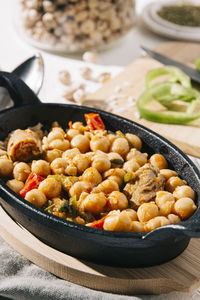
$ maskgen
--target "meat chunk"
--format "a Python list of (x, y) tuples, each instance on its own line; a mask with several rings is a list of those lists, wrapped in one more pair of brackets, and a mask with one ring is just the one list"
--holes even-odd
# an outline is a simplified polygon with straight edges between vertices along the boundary
[(10, 155), (14, 161), (28, 161), (41, 154), (42, 150), (41, 140), (40, 139), (36, 133), (29, 129), (23, 130), (18, 129), (14, 131), (14, 132), (11, 136), (8, 142), (7, 151), (8, 155)]
[(138, 206), (144, 203), (154, 200), (157, 191), (163, 190), (165, 182), (165, 180), (163, 176), (158, 172), (160, 171), (150, 164), (146, 164), (138, 170), (135, 174), (136, 174), (136, 180), (134, 184), (129, 183), (125, 186), (124, 190), (129, 196), (132, 207)]

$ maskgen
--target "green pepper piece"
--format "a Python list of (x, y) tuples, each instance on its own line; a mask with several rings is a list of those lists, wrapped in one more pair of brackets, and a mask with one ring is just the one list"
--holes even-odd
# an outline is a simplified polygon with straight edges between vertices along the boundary
[[(179, 84), (175, 83), (164, 82), (164, 83), (157, 84), (146, 90), (139, 98), (137, 102), (137, 107), (140, 113), (140, 116), (148, 120), (155, 122), (173, 124), (185, 124), (200, 118), (200, 112), (194, 113), (183, 112), (173, 111), (155, 111), (147, 108), (147, 105), (157, 97), (158, 102), (158, 95), (164, 94), (172, 95), (172, 101), (179, 96), (184, 94), (186, 88)], [(194, 102), (200, 99), (199, 92), (195, 91), (195, 98)], [(194, 105), (191, 101), (190, 105)], [(188, 88), (187, 91), (189, 93)]]
[(72, 216), (72, 217), (76, 217), (77, 215), (77, 198), (75, 194), (74, 196), (72, 196), (69, 200), (69, 211)]
[(196, 59), (195, 62), (196, 69), (200, 71), (200, 57)]
[(186, 87), (187, 88), (191, 88), (191, 81), (189, 77), (186, 74), (176, 67), (172, 66), (166, 66), (164, 67), (156, 68), (149, 71), (148, 72), (146, 76), (146, 88), (149, 88), (153, 86), (153, 85), (152, 81), (158, 77), (165, 75), (170, 75), (170, 77), (166, 80), (164, 81), (173, 82), (180, 82), (182, 86)]
[(124, 182), (127, 183), (131, 181), (135, 178), (134, 174), (130, 172), (129, 172), (125, 174), (124, 177)]
[(63, 204), (59, 207), (58, 212), (68, 212), (69, 210), (69, 203), (66, 199)]

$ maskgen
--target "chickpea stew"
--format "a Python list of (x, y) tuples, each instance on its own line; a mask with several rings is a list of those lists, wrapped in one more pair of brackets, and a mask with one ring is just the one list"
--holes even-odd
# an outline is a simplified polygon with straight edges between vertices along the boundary
[(25, 130), (17, 129), (6, 140), (0, 150), (0, 176), (6, 183), (8, 187), (31, 203), (56, 216), (87, 226), (111, 231), (132, 232), (148, 232), (162, 226), (182, 221), (190, 217), (197, 208), (195, 204), (195, 193), (185, 180), (181, 179), (175, 171), (168, 168), (168, 163), (162, 154), (154, 154), (149, 157), (147, 153), (141, 152), (142, 142), (140, 138), (132, 133), (123, 133), (118, 130), (115, 134), (107, 131), (99, 114), (90, 113), (85, 115), (86, 125), (81, 122), (69, 122), (69, 128), (63, 130), (58, 123), (54, 122), (49, 132), (43, 132), (40, 125)]

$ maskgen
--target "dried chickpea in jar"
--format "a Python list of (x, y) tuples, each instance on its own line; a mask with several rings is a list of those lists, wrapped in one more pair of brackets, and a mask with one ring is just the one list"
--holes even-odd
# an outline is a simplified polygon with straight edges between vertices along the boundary
[[(25, 34), (29, 39), (30, 43), (32, 40), (42, 48), (62, 53), (81, 52), (87, 51), (83, 54), (83, 60), (88, 62), (95, 63), (97, 62), (98, 57), (97, 53), (89, 49), (96, 47), (101, 47), (111, 43), (127, 33), (133, 25), (135, 21), (135, 0), (114, 0), (101, 1), (93, 0), (75, 0), (71, 1), (61, 0), (54, 1), (44, 0), (22, 0), (20, 3), (20, 25)], [(66, 82), (65, 76), (62, 82)]]

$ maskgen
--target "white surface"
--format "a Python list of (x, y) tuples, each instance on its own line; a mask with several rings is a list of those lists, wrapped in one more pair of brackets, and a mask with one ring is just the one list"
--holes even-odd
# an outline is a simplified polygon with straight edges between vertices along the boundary
[[(168, 37), (176, 39), (192, 41), (196, 41), (196, 42), (200, 41), (200, 27), (196, 27), (182, 26), (174, 24), (165, 20), (158, 16), (157, 12), (165, 5), (171, 3), (169, 4), (179, 3), (180, 1), (181, 0), (176, 1), (172, 0), (170, 2), (166, 0), (159, 2), (156, 1), (155, 3), (147, 5), (144, 10), (142, 16), (142, 18), (145, 24), (154, 32), (166, 37)], [(197, 1), (195, 0), (192, 1), (190, 0), (192, 4), (193, 3), (197, 3)]]
[[(141, 54), (140, 45), (151, 47), (154, 47), (160, 43), (168, 40), (152, 33), (142, 26), (139, 22), (137, 27), (133, 28), (123, 41), (118, 43), (115, 47), (111, 48), (100, 53), (100, 58), (99, 63), (105, 66), (93, 66), (96, 72), (110, 70), (113, 75), (120, 71), (122, 66), (125, 66), (136, 58)], [(0, 65), (2, 70), (6, 71), (10, 71), (17, 65), (37, 52), (38, 50), (27, 44), (19, 38), (13, 25), (13, 4), (15, 0), (0, 0)], [(40, 51), (44, 59), (45, 67), (45, 78), (43, 87), (40, 93), (41, 100), (45, 102), (65, 102), (61, 96), (61, 94), (64, 89), (62, 85), (58, 81), (58, 71), (65, 69), (71, 70), (73, 79), (80, 80), (78, 70), (80, 66), (84, 64), (78, 57), (66, 57), (58, 56)], [(191, 299), (196, 300), (200, 299), (200, 294), (196, 292), (191, 294), (174, 293), (167, 295), (138, 297), (137, 299), (161, 300), (163, 299), (167, 300), (182, 299), (187, 300)], [(138, 11), (141, 11), (142, 7), (150, 2), (152, 0), (137, 0), (137, 7)]]

